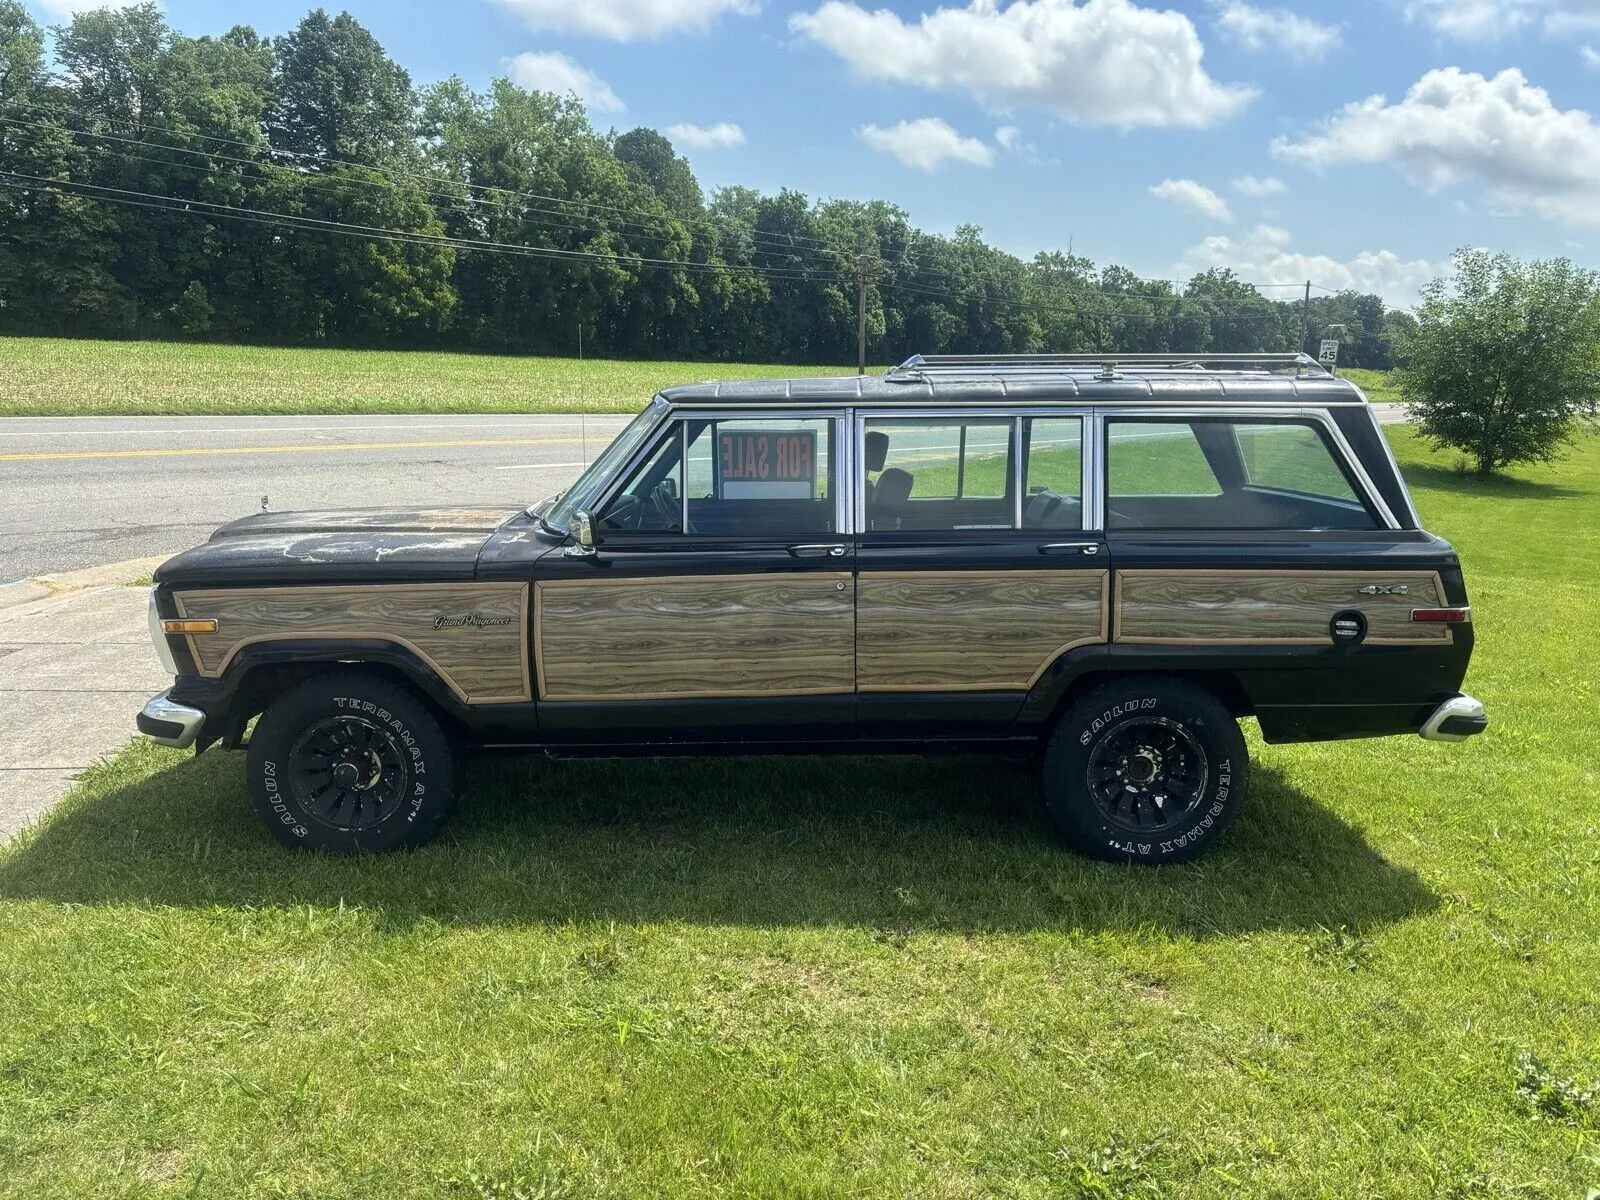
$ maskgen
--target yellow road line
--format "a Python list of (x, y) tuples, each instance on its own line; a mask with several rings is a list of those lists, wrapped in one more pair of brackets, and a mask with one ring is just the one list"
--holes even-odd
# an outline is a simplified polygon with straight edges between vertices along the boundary
[(0, 462), (89, 459), (144, 458), (152, 457), (372, 451), (403, 449), (578, 444), (582, 438), (535, 438), (531, 439), (490, 439), (356, 443), (329, 443), (244, 447), (157, 448), (124, 450), (20, 453), (0, 454)]

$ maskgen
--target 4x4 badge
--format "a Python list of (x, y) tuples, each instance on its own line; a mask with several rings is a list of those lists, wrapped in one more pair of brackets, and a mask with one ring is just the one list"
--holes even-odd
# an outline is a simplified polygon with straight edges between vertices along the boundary
[(1373, 584), (1358, 588), (1359, 594), (1370, 595), (1406, 595), (1408, 591), (1408, 585), (1383, 585)]

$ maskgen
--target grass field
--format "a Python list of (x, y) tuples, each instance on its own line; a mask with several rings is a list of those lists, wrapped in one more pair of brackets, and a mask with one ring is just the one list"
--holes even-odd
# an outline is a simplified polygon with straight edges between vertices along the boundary
[[(0, 416), (138, 415), (564, 412), (633, 413), (659, 388), (713, 378), (763, 377), (853, 373), (850, 367), (804, 367), (734, 363), (625, 362), (396, 351), (342, 351), (65, 339), (0, 337)], [(1381, 371), (1344, 371), (1376, 402), (1398, 402), (1399, 397)]]
[(1468, 686), (1490, 706), (1491, 731), (1460, 747), (1405, 740), (1252, 749), (1256, 774), (1247, 811), (1221, 851), (1195, 865), (1154, 871), (1092, 863), (1066, 853), (1049, 830), (1027, 765), (997, 760), (483, 761), (472, 766), (463, 810), (438, 844), (405, 856), (355, 861), (285, 855), (245, 808), (240, 759), (135, 746), (91, 773), (51, 819), (0, 855), (0, 1196), (427, 1197), (785, 1196), (1048, 1197), (1581, 1197), (1600, 1185), (1600, 687), (1600, 438), (1563, 464), (1488, 484), (1457, 473), (1402, 432), (1395, 439), (1428, 525), (1456, 541), (1467, 565), (1479, 645)]
[(565, 412), (635, 413), (662, 387), (717, 378), (853, 373), (850, 369), (715, 363), (634, 362), (453, 354), (431, 352), (294, 349), (64, 339), (0, 338), (0, 416), (135, 415)]

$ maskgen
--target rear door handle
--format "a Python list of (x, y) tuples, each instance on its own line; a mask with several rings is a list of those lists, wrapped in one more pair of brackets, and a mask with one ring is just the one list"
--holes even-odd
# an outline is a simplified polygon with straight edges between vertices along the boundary
[(1092, 556), (1100, 553), (1101, 545), (1096, 542), (1062, 542), (1060, 543), (1047, 543), (1039, 544), (1037, 548), (1040, 554), (1063, 554), (1076, 553)]
[(803, 544), (789, 547), (788, 551), (793, 557), (800, 558), (829, 557), (843, 557), (846, 553), (846, 546), (841, 544)]

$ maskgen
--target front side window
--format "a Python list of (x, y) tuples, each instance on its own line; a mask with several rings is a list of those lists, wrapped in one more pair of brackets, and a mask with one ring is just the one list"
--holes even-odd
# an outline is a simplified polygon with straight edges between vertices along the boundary
[(1282, 530), (1378, 529), (1376, 515), (1363, 503), (1326, 432), (1313, 422), (1200, 418), (1190, 421), (1127, 419), (1107, 420), (1106, 449), (1107, 466), (1106, 525), (1108, 529)]
[(600, 520), (601, 529), (642, 533), (792, 537), (832, 533), (836, 531), (832, 426), (830, 417), (683, 419), (672, 422), (654, 450), (607, 507)]
[(863, 502), (867, 531), (947, 531), (1014, 527), (1011, 481), (1015, 422), (1002, 418), (970, 418), (869, 419), (864, 425)]

